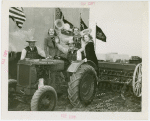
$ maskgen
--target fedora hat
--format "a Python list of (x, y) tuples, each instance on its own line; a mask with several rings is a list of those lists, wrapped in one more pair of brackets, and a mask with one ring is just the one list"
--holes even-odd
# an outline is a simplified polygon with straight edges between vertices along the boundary
[(84, 30), (80, 32), (81, 37), (82, 36), (86, 34), (90, 34), (92, 31), (92, 29), (84, 29)]
[(36, 40), (30, 39), (32, 40), (28, 40), (25, 42), (36, 42)]
[(73, 44), (74, 44), (74, 43), (73, 39), (70, 39), (67, 43), (66, 45)]

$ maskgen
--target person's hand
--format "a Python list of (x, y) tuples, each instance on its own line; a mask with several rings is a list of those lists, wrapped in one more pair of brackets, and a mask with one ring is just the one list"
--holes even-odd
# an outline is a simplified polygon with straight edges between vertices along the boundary
[(60, 41), (58, 37), (55, 38), (55, 42), (57, 45)]
[(46, 59), (52, 59), (53, 57), (49, 55), (49, 56), (46, 57)]
[(54, 59), (60, 59), (60, 57), (56, 55), (55, 54)]
[(87, 62), (87, 58), (86, 59), (85, 57), (84, 62)]

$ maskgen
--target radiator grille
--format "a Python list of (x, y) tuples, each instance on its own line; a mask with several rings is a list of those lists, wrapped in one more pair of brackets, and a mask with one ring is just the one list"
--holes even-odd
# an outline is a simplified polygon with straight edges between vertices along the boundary
[(18, 77), (19, 85), (26, 86), (30, 85), (29, 84), (29, 79), (30, 75), (29, 77), (30, 71), (30, 66), (24, 65), (19, 65), (19, 76)]

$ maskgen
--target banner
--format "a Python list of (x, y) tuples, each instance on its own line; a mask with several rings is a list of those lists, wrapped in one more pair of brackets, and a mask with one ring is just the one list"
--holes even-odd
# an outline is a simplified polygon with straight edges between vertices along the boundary
[(80, 16), (80, 31), (81, 31), (88, 28)]
[(101, 27), (100, 29), (96, 24), (96, 38), (103, 41), (104, 42), (106, 42), (106, 37), (102, 30), (101, 31)]

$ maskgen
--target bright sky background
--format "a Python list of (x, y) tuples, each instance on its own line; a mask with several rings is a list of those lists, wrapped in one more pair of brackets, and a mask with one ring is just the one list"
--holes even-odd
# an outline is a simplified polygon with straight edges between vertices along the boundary
[[(104, 1), (106, 2), (99, 1), (101, 2), (95, 2), (95, 4), (91, 5), (86, 4), (79, 7), (68, 7), (69, 3), (67, 3), (63, 4), (65, 8), (61, 8), (66, 20), (67, 20), (74, 24), (74, 26), (79, 27), (80, 23), (80, 13), (82, 14), (81, 16), (86, 25), (89, 23), (89, 26), (92, 30), (92, 34), (91, 32), (95, 42), (95, 33), (96, 21), (98, 26), (102, 29), (105, 34), (107, 38), (107, 42), (106, 43), (101, 41), (97, 39), (96, 42), (96, 52), (97, 54), (102, 53), (102, 54), (111, 53), (126, 54), (130, 56), (138, 56), (142, 57), (142, 41), (144, 41), (146, 37), (147, 39), (148, 37), (148, 6), (147, 2), (139, 2), (141, 1), (133, 2), (129, 2), (131, 1), (126, 2), (120, 1), (122, 2), (110, 2)], [(20, 32), (19, 29), (14, 22), (10, 19), (9, 20), (9, 30), (10, 34), (15, 34), (15, 33), (20, 36), (15, 37), (13, 36), (9, 36), (9, 41), (14, 44), (14, 45), (17, 49), (17, 50), (21, 51), (27, 44), (24, 39), (21, 38), (21, 31), (29, 31), (29, 29), (35, 29), (34, 37), (37, 41), (37, 45), (43, 49), (44, 48), (44, 44), (43, 44), (45, 36), (47, 32), (50, 27), (53, 27), (54, 21), (54, 8), (50, 7), (33, 8), (35, 7), (27, 8), (25, 7), (24, 9), (27, 19), (23, 25), (23, 27)], [(77, 5), (81, 5), (81, 3), (79, 2), (74, 2), (75, 6)], [(90, 11), (90, 16), (89, 14)], [(88, 21), (89, 18), (89, 22)]]
[(99, 4), (96, 3), (94, 8), (90, 9), (90, 27), (93, 31), (92, 34), (95, 41), (95, 27), (96, 21), (98, 26), (102, 29), (105, 34), (107, 38), (107, 42), (106, 43), (101, 41), (97, 39), (96, 42), (96, 53), (107, 53), (116, 52), (119, 54), (127, 54), (131, 56), (142, 56), (142, 40), (145, 38), (143, 37), (146, 33), (147, 36), (148, 31), (145, 30), (144, 26), (148, 25), (148, 6), (144, 3), (146, 2), (141, 2), (137, 1), (139, 2), (99, 2)]

